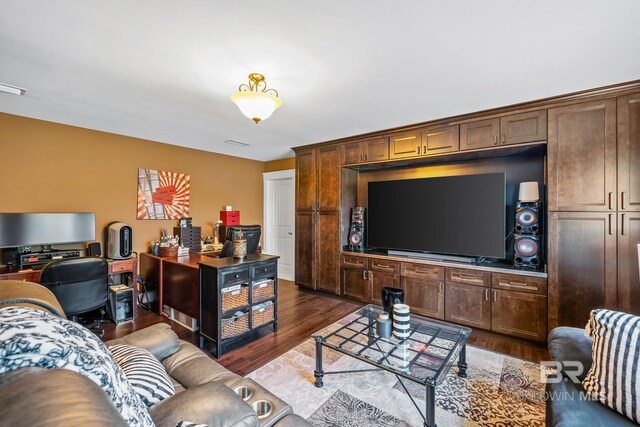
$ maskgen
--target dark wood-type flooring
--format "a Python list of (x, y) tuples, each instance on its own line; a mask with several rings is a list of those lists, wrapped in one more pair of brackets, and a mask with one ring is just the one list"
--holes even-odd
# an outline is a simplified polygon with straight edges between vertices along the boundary
[[(226, 354), (217, 361), (232, 371), (243, 376), (293, 348), (319, 330), (335, 322), (358, 309), (362, 304), (349, 300), (317, 292), (301, 290), (292, 282), (280, 279), (278, 301), (278, 333), (271, 333)], [(474, 329), (468, 340), (469, 344), (490, 350), (537, 362), (549, 359), (546, 343), (538, 343), (506, 336), (491, 332)], [(198, 345), (198, 334), (190, 331), (179, 324), (141, 308), (137, 308), (135, 321), (119, 324), (105, 324), (105, 341), (126, 335), (132, 332), (160, 322), (168, 323), (180, 338)]]

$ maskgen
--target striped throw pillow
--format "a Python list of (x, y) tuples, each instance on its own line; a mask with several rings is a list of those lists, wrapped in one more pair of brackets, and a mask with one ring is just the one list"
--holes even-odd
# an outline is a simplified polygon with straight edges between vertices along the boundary
[(591, 368), (583, 381), (583, 386), (590, 396), (636, 422), (640, 421), (640, 378), (637, 373), (640, 366), (640, 317), (616, 311), (598, 309), (592, 311), (586, 330), (593, 339), (592, 353), (593, 363)]
[(175, 394), (175, 390), (171, 380), (160, 362), (148, 351), (144, 349), (128, 345), (119, 344), (109, 347), (109, 349), (122, 369), (129, 382), (145, 404), (149, 407)]

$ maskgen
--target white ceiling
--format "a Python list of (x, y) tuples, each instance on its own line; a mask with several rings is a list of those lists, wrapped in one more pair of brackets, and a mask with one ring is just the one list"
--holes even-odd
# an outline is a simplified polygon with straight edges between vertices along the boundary
[[(640, 0), (529, 0), (440, 1), (432, 0), (378, 1), (371, 0), (275, 1), (149, 0), (0, 0), (0, 82), (27, 88), (24, 97), (0, 93), (0, 111), (20, 115), (264, 161), (292, 155), (290, 147), (312, 143), (640, 78)], [(269, 86), (278, 90), (284, 104), (271, 118), (257, 125), (243, 116), (229, 98), (252, 71), (265, 74)], [(249, 147), (233, 147), (223, 141), (231, 139), (250, 143)]]

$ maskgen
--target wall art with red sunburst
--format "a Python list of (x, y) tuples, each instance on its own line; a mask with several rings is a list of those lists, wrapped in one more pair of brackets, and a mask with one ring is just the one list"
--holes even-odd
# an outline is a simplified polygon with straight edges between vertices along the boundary
[(190, 175), (188, 174), (153, 170), (153, 169), (138, 169), (137, 206), (137, 219), (163, 220), (168, 219), (179, 219), (185, 217), (189, 217), (190, 189)]

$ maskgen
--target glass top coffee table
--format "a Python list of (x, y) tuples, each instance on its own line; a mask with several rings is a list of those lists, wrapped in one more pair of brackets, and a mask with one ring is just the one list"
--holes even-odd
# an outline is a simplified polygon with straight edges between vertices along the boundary
[[(380, 369), (394, 373), (425, 421), (424, 426), (435, 427), (435, 387), (443, 381), (458, 356), (459, 377), (466, 377), (466, 340), (471, 332), (470, 328), (411, 314), (409, 338), (399, 339), (393, 335), (388, 338), (379, 337), (376, 332), (376, 316), (383, 311), (382, 307), (374, 305), (367, 305), (357, 312), (352, 320), (335, 331), (323, 336), (314, 336), (316, 343), (316, 367), (314, 374), (316, 387), (323, 387), (323, 376), (330, 374), (375, 371)], [(373, 365), (374, 369), (351, 371), (324, 372), (322, 368), (322, 350), (323, 346)], [(416, 403), (402, 382), (401, 377), (426, 386), (426, 414), (422, 414)]]

